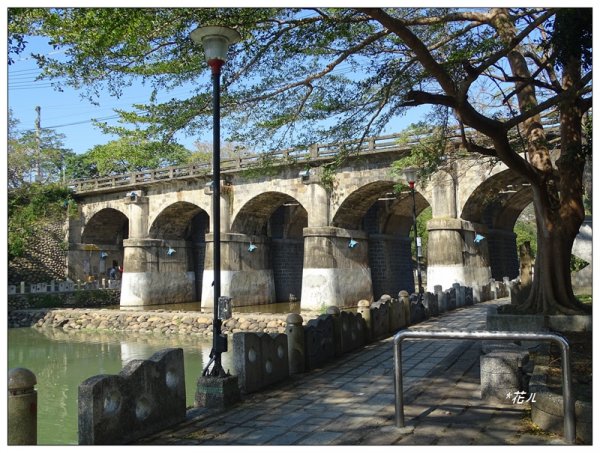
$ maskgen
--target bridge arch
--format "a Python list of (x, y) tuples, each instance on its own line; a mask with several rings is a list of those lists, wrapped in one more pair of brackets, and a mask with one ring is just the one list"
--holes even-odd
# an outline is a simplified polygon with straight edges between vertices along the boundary
[[(289, 208), (283, 210), (288, 211), (288, 222), (287, 229), (298, 231), (300, 223), (305, 227), (307, 223), (308, 215), (307, 211), (297, 199), (283, 192), (270, 191), (259, 194), (247, 201), (244, 205), (240, 207), (232, 222), (231, 232), (250, 235), (268, 235), (269, 222), (274, 213), (281, 208)], [(294, 228), (294, 221), (297, 225)]]
[(247, 235), (250, 241), (259, 241), (258, 247), (268, 249), (261, 251), (265, 261), (265, 266), (272, 270), (275, 302), (294, 302), (301, 299), (302, 285), (302, 276), (304, 260), (304, 246), (303, 229), (308, 226), (308, 213), (304, 206), (295, 198), (282, 192), (270, 191), (258, 195), (246, 202), (239, 210), (232, 223), (231, 233)]
[[(394, 189), (398, 183), (394, 181), (379, 180), (362, 185), (347, 195), (341, 202), (332, 219), (332, 226), (350, 229), (360, 229), (366, 214), (376, 205), (382, 206), (381, 211), (387, 214), (380, 217), (377, 229), (379, 232), (398, 233), (408, 234), (412, 221), (412, 199), (408, 190), (398, 194)], [(430, 204), (427, 200), (417, 189), (415, 196), (417, 216)]]
[(75, 278), (86, 280), (94, 279), (100, 281), (107, 276), (108, 269), (114, 265), (122, 265), (124, 256), (123, 241), (129, 237), (129, 218), (119, 210), (107, 207), (96, 212), (85, 222), (81, 236), (81, 242), (78, 252), (72, 254), (69, 263), (69, 267), (72, 271)]
[[(185, 201), (177, 201), (165, 207), (156, 215), (149, 228), (149, 237), (154, 239), (175, 240), (195, 240), (194, 235), (194, 224), (193, 220), (200, 215), (200, 218), (208, 219), (208, 213), (200, 207), (192, 203)], [(199, 234), (203, 235), (208, 231), (200, 229)]]
[[(163, 240), (166, 252), (161, 254), (163, 262), (163, 268), (176, 267), (183, 269), (189, 274), (193, 273), (194, 299), (201, 300), (206, 251), (206, 235), (209, 230), (209, 214), (202, 208), (192, 203), (185, 201), (177, 201), (166, 206), (156, 215), (149, 228), (148, 238)], [(170, 250), (176, 250), (170, 255), (166, 253)]]
[[(398, 182), (387, 180), (379, 180), (362, 185), (346, 196), (333, 216), (332, 226), (354, 230), (361, 230), (368, 234), (368, 258), (374, 297), (378, 298), (384, 294), (396, 295), (400, 290), (414, 291), (413, 261), (409, 234), (413, 225), (413, 201), (410, 189), (399, 192), (394, 189)], [(415, 203), (417, 216), (430, 205), (427, 200), (418, 190), (415, 194)]]
[(99, 244), (120, 246), (122, 249), (123, 239), (128, 239), (129, 220), (127, 216), (117, 209), (111, 208), (103, 208), (92, 215), (85, 224), (81, 237), (82, 244)]
[(505, 170), (488, 177), (471, 193), (464, 206), (461, 215), (462, 219), (469, 221), (480, 228), (488, 243), (489, 256), (494, 257), (490, 262), (491, 274), (493, 278), (500, 280), (504, 277), (515, 278), (519, 275), (519, 265), (514, 228), (516, 222), (521, 213), (533, 200), (533, 194), (529, 183), (524, 179), (510, 170)]

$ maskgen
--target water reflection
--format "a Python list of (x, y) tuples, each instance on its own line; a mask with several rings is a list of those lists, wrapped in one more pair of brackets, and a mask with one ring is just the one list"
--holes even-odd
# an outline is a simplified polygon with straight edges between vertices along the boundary
[[(67, 332), (57, 329), (44, 329), (21, 328), (8, 330), (8, 368), (25, 367), (34, 372), (37, 378), (38, 408), (38, 445), (51, 445), (77, 444), (77, 397), (79, 384), (89, 377), (100, 374), (118, 374), (128, 361), (134, 359), (147, 359), (158, 350), (171, 347), (181, 347), (184, 351), (185, 378), (186, 384), (186, 402), (188, 406), (193, 405), (197, 379), (208, 360), (211, 344), (210, 339), (197, 336), (166, 336), (117, 332)], [(223, 363), (226, 370), (231, 369), (230, 353), (223, 353)]]

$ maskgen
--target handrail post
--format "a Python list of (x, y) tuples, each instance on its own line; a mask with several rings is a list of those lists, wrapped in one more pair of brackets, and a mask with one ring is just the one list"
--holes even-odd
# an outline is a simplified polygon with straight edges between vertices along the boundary
[(563, 400), (563, 424), (564, 437), (567, 444), (574, 444), (576, 435), (575, 420), (575, 404), (572, 391), (572, 386), (570, 362), (570, 347), (567, 340), (562, 336), (554, 333), (544, 332), (492, 331), (433, 331), (401, 330), (393, 337), (394, 359), (395, 417), (396, 427), (401, 428), (405, 426), (404, 411), (401, 354), (402, 340), (408, 338), (422, 339), (497, 340), (506, 341), (523, 340), (554, 341), (561, 347)]
[(397, 341), (394, 337), (394, 352), (395, 378), (394, 382), (395, 402), (395, 421), (396, 427), (401, 428), (405, 427), (403, 395), (402, 363), (402, 354), (401, 341)]

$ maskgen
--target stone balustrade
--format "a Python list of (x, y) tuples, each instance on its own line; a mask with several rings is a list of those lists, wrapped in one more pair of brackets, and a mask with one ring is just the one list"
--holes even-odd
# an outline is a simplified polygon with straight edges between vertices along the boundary
[(79, 445), (90, 445), (125, 444), (183, 421), (186, 415), (185, 382), (183, 348), (161, 350), (147, 360), (131, 360), (118, 375), (99, 375), (88, 378), (79, 385), (78, 408)]
[(121, 280), (113, 280), (102, 278), (104, 279), (87, 282), (67, 280), (61, 281), (52, 280), (48, 282), (30, 283), (22, 282), (18, 285), (8, 285), (8, 294), (11, 295), (32, 293), (30, 294), (43, 293), (66, 292), (72, 292), (78, 290), (118, 289), (120, 289), (121, 284)]
[(439, 294), (425, 293), (421, 299), (418, 294), (409, 295), (407, 291), (401, 291), (397, 299), (385, 294), (378, 301), (371, 303), (365, 300), (359, 302), (358, 313), (343, 311), (334, 306), (327, 308), (328, 313), (309, 320), (303, 325), (304, 321), (299, 314), (289, 314), (286, 320), (285, 336), (281, 334), (276, 336), (248, 331), (233, 333), (234, 374), (238, 376), (240, 388), (247, 393), (258, 391), (284, 379), (290, 375), (322, 367), (339, 356), (361, 347), (370, 341), (374, 341), (388, 337), (400, 330), (436, 315), (441, 311), (440, 304), (444, 307), (443, 311), (474, 304), (473, 288), (457, 285), (452, 288)]

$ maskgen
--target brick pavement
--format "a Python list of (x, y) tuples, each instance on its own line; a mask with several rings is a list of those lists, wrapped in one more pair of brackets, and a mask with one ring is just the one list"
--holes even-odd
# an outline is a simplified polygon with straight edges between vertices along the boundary
[[(463, 445), (530, 445), (563, 444), (562, 437), (540, 433), (528, 428), (528, 405), (490, 403), (480, 399), (479, 372), (480, 342), (469, 340), (403, 340), (404, 405), (407, 428), (398, 430), (394, 425), (393, 340), (389, 338), (368, 345), (359, 351), (347, 354), (322, 369), (293, 376), (287, 381), (268, 390), (244, 396), (242, 402), (225, 411), (197, 408), (189, 411), (186, 422), (142, 440), (137, 444), (156, 445)], [(485, 314), (488, 306), (503, 301), (494, 301), (458, 309), (411, 327), (416, 330), (485, 330)]]

